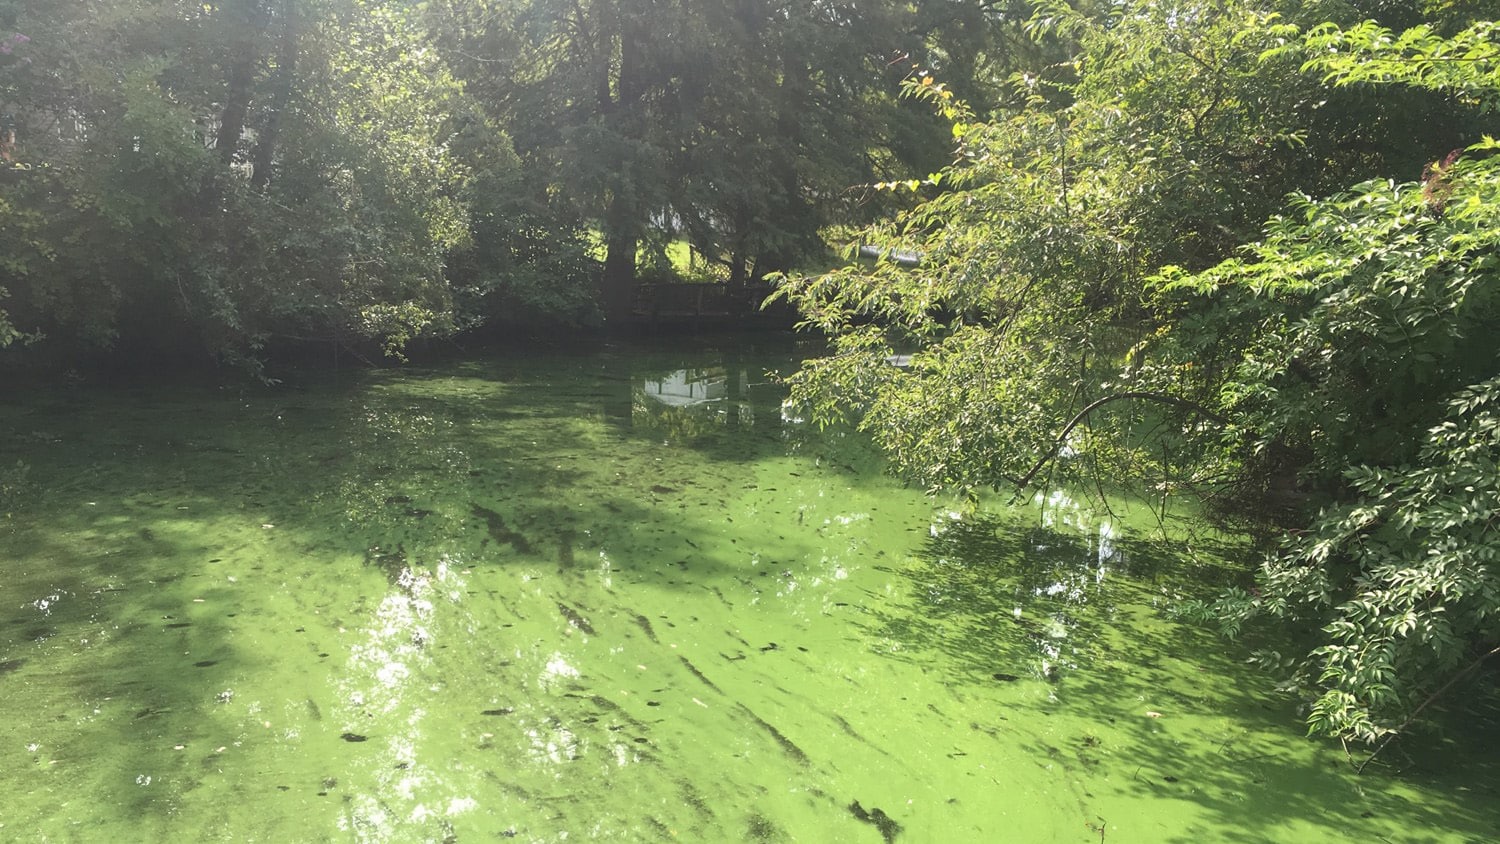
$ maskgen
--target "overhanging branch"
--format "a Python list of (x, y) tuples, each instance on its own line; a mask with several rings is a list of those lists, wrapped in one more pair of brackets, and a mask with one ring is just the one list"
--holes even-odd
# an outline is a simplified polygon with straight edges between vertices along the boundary
[(1088, 418), (1090, 414), (1104, 405), (1123, 400), (1144, 400), (1185, 409), (1221, 424), (1227, 424), (1229, 419), (1195, 402), (1166, 394), (1143, 391), (1127, 391), (1107, 395), (1093, 401), (1083, 408), (1061, 429), (1052, 446), (1027, 472), (1016, 481), (1018, 491), (1026, 488), (1040, 470), (1055, 458), (1073, 430)]

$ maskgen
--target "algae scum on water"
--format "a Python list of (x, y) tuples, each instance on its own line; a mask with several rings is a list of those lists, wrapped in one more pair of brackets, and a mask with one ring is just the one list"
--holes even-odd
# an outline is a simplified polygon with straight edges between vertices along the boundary
[(796, 366), (795, 350), (612, 349), (475, 360), (431, 368), (311, 377), (280, 388), (64, 388), (15, 397), (0, 408), (0, 750), (0, 841), (364, 841), (1039, 842), (1482, 841), (1500, 827), (1493, 761), (1456, 747), (1397, 776), (1354, 777), (1337, 748), (1302, 738), (1296, 714), (1230, 645), (1171, 619), (1171, 603), (1224, 581), (1211, 539), (1193, 554), (1154, 539), (1148, 513), (1095, 514), (1060, 494), (1021, 509), (961, 515), (881, 475), (855, 437), (820, 436), (781, 411), (781, 389), (765, 373)]

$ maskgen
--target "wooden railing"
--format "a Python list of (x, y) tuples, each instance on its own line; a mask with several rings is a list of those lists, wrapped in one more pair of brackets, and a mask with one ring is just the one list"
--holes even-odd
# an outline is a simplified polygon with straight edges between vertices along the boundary
[(653, 283), (636, 285), (632, 310), (635, 315), (654, 318), (669, 317), (701, 317), (710, 316), (723, 317), (732, 316), (739, 312), (727, 286), (722, 284), (690, 283)]

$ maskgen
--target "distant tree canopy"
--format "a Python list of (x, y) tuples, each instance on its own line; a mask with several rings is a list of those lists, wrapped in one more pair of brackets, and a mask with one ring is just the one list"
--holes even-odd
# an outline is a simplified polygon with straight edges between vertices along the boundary
[[(395, 351), (411, 337), (450, 330), (510, 306), (568, 320), (590, 313), (587, 246), (572, 225), (528, 204), (521, 165), (508, 138), (452, 76), (404, 4), (361, 0), (231, 0), (211, 5), (145, 1), (103, 6), (7, 0), (0, 7), (0, 29), (26, 36), (0, 60), (0, 104), (15, 138), (1, 167), (0, 272), (11, 341), (37, 338), (61, 357), (126, 341), (134, 348), (197, 349), (232, 360), (253, 361), (265, 344), (309, 339), (349, 346), (362, 337)], [(539, 288), (527, 275), (546, 271), (554, 289)]]
[(933, 170), (943, 161), (942, 127), (929, 111), (898, 98), (898, 82), (916, 63), (939, 57), (982, 91), (1011, 66), (1029, 6), (1020, 3), (924, 12), (886, 0), (869, 4), (512, 0), (225, 0), (206, 4), (164, 0), (95, 4), (0, 0), (0, 343), (60, 359), (123, 346), (254, 363), (269, 345), (313, 342), (399, 351), (408, 341), (500, 319), (579, 324), (623, 315), (639, 268), (662, 265), (667, 242), (685, 238), (736, 284), (822, 256), (827, 227), (865, 222), (898, 205), (862, 186), (910, 169)]
[[(1085, 13), (1059, 2), (1039, 3), (1032, 30), (1075, 46), (1071, 60), (1018, 74), (1016, 105), (978, 118), (935, 73), (907, 80), (907, 91), (948, 117), (958, 144), (954, 162), (930, 179), (887, 186), (923, 195), (922, 204), (866, 231), (861, 240), (922, 253), (916, 270), (889, 261), (785, 279), (781, 290), (836, 347), (792, 378), (793, 395), (822, 423), (852, 422), (872, 434), (900, 472), (933, 488), (1009, 488), (1133, 478), (1151, 497), (1189, 495), (1283, 539), (1260, 568), (1257, 585), (1187, 609), (1232, 631), (1270, 617), (1307, 633), (1304, 652), (1267, 655), (1312, 702), (1313, 729), (1372, 742), (1406, 729), (1433, 698), (1500, 645), (1500, 403), (1500, 241), (1500, 158), (1489, 136), (1500, 101), (1500, 31), (1454, 4), (1435, 5), (1431, 24), (1394, 5), (1401, 35), (1341, 4), (1283, 4), (1140, 0)], [(906, 368), (889, 365), (896, 353), (911, 354)]]
[(882, 204), (858, 204), (858, 186), (942, 154), (931, 117), (896, 100), (896, 84), (924, 47), (911, 6), (885, 0), (864, 4), (782, 4), (755, 0), (672, 2), (633, 0), (441, 0), (429, 6), (427, 20), (460, 77), (511, 132), (527, 168), (547, 178), (554, 194), (575, 205), (577, 215), (597, 219), (604, 242), (604, 305), (613, 314), (625, 307), (640, 251), (655, 255), (669, 238), (685, 237), (702, 253), (723, 262), (731, 283), (791, 266), (823, 250), (820, 232), (827, 225), (866, 217)]

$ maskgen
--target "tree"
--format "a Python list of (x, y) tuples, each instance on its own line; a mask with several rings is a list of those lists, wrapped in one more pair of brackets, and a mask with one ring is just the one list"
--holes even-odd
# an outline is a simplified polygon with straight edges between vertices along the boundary
[[(1398, 37), (1377, 25), (1301, 30), (1236, 4), (1142, 2), (1113, 5), (1100, 17), (1079, 16), (1061, 4), (1042, 5), (1036, 25), (1079, 46), (1064, 75), (1023, 74), (1024, 108), (981, 122), (934, 75), (917, 76), (907, 90), (949, 115), (960, 144), (954, 164), (932, 178), (885, 185), (927, 193), (926, 202), (864, 238), (923, 254), (916, 270), (888, 261), (785, 282), (782, 290), (815, 326), (834, 336), (835, 352), (793, 376), (792, 393), (821, 422), (850, 421), (873, 434), (898, 471), (931, 487), (981, 488), (1136, 477), (1161, 496), (1192, 493), (1266, 531), (1315, 525), (1307, 545), (1295, 541), (1262, 569), (1261, 598), (1242, 591), (1204, 612), (1237, 624), (1254, 614), (1279, 613), (1327, 627), (1296, 663), (1315, 698), (1315, 729), (1374, 739), (1411, 715), (1434, 685), (1428, 670), (1452, 671), (1495, 642), (1487, 549), (1468, 556), (1437, 541), (1446, 524), (1484, 546), (1495, 518), (1489, 484), (1452, 481), (1482, 476), (1493, 432), (1486, 420), (1498, 357), (1488, 333), (1495, 323), (1496, 199), (1488, 141), (1429, 165), (1425, 183), (1376, 180), (1324, 200), (1310, 199), (1376, 173), (1415, 173), (1432, 155), (1473, 143), (1493, 95), (1493, 24), (1480, 24), (1445, 40), (1424, 27)], [(1393, 142), (1358, 143), (1366, 125), (1405, 125), (1416, 114), (1425, 122)], [(1231, 258), (1294, 189), (1305, 191), (1240, 258)], [(1420, 90), (1364, 90), (1351, 83), (1406, 81)], [(913, 349), (909, 367), (891, 366), (892, 354)], [(1428, 560), (1408, 570), (1396, 558)], [(1400, 503), (1421, 511), (1396, 518)]]
[[(1057, 451), (1056, 429), (1081, 408), (1121, 388), (1112, 373), (1116, 359), (1150, 326), (1139, 280), (1162, 263), (1206, 268), (1250, 237), (1297, 183), (1339, 184), (1368, 154), (1345, 141), (1351, 126), (1309, 142), (1307, 126), (1328, 96), (1289, 59), (1261, 62), (1259, 55), (1276, 44), (1274, 34), (1245, 27), (1251, 13), (1236, 5), (1142, 3), (1117, 6), (1103, 19), (1086, 18), (1056, 4), (1037, 25), (1078, 45), (1078, 56), (1064, 67), (1025, 72), (1017, 78), (1023, 105), (992, 121), (980, 121), (932, 74), (912, 78), (907, 92), (938, 106), (952, 121), (959, 144), (954, 163), (934, 179), (887, 183), (886, 187), (928, 192), (930, 199), (892, 223), (865, 233), (867, 241), (908, 248), (925, 256), (915, 272), (888, 261), (869, 270), (856, 263), (826, 276), (791, 280), (783, 289), (817, 327), (835, 337), (839, 354), (811, 365), (794, 379), (793, 389), (825, 422), (854, 412), (891, 454), (897, 468), (931, 486), (1004, 486), (1028, 475), (1038, 456)], [(1202, 395), (1178, 393), (1172, 403), (1150, 402), (1151, 412), (1202, 406)], [(897, 371), (884, 361), (912, 343), (920, 349), (909, 368)], [(1099, 417), (1143, 412), (1138, 401), (1100, 404)], [(1119, 459), (1150, 460), (1137, 449)], [(1061, 466), (1068, 471), (1089, 466), (1075, 461)]]
[(890, 94), (910, 63), (900, 57), (922, 52), (909, 10), (892, 4), (781, 8), (765, 3), (725, 3), (706, 7), (707, 26), (715, 35), (704, 95), (693, 111), (694, 122), (683, 149), (672, 206), (700, 253), (723, 257), (732, 283), (786, 270), (825, 251), (820, 231), (832, 224), (867, 219), (885, 208), (879, 203), (860, 204), (854, 187), (891, 176), (900, 166), (936, 166), (937, 162), (920, 160), (928, 145), (903, 142), (903, 137), (935, 138), (931, 118), (893, 100)]
[[(1337, 500), (1312, 519), (1310, 530), (1293, 533), (1260, 569), (1256, 592), (1239, 590), (1190, 610), (1235, 631), (1253, 618), (1304, 622), (1320, 630), (1310, 654), (1265, 657), (1293, 669), (1294, 684), (1316, 699), (1309, 724), (1316, 731), (1374, 742), (1404, 732), (1442, 695), (1500, 649), (1500, 534), (1500, 473), (1500, 351), (1492, 340), (1500, 312), (1500, 143), (1490, 138), (1430, 165), (1422, 183), (1369, 182), (1325, 201), (1299, 200), (1298, 213), (1274, 220), (1246, 256), (1197, 275), (1166, 274), (1167, 287), (1222, 301), (1221, 309), (1258, 314), (1255, 340), (1240, 351), (1219, 388), (1224, 407), (1254, 449), (1289, 441), (1308, 457), (1309, 474), (1322, 480), (1339, 473), (1344, 483)], [(1445, 39), (1424, 25), (1396, 34), (1375, 24), (1313, 28), (1298, 44), (1309, 58), (1305, 66), (1336, 84), (1399, 84), (1443, 93), (1488, 111), (1500, 105), (1500, 25), (1481, 21)]]
[(628, 311), (638, 245), (647, 232), (652, 214), (665, 208), (666, 152), (672, 145), (668, 121), (652, 117), (664, 113), (680, 83), (692, 44), (684, 27), (693, 19), (690, 9), (633, 0), (596, 0), (580, 3), (534, 0), (522, 3), (452, 0), (431, 5), (426, 24), (437, 42), (494, 118), (512, 127), (521, 157), (538, 177), (537, 194), (558, 194), (582, 217), (598, 219), (605, 246), (601, 292), (605, 313), (618, 318)]
[(521, 170), (506, 134), (479, 114), (435, 53), (424, 49), (410, 7), (378, 0), (236, 0), (208, 5), (149, 0), (101, 7), (17, 1), (13, 19), (33, 34), (22, 62), (8, 60), (0, 97), (16, 124), (0, 226), (18, 235), (0, 246), (0, 284), (7, 288), (10, 319), (62, 356), (123, 345), (133, 350), (210, 355), (253, 365), (267, 342), (320, 342), (344, 349), (375, 342), (394, 354), (413, 337), (452, 331), (491, 311), (484, 303), (528, 271), (536, 250), (510, 247), (536, 237), (522, 205), (503, 191)]
[(600, 0), (596, 2), (447, 0), (428, 9), (433, 37), (495, 119), (513, 130), (518, 151), (539, 183), (533, 191), (570, 204), (576, 217), (599, 227), (605, 251), (601, 297), (614, 318), (628, 310), (638, 253), (658, 253), (670, 238), (684, 235), (704, 254), (723, 263), (733, 281), (788, 267), (822, 249), (820, 228), (859, 215), (848, 189), (889, 168), (905, 148), (930, 154), (931, 145), (899, 140), (937, 128), (929, 116), (892, 100), (890, 90), (908, 66), (891, 58), (921, 51), (907, 7), (894, 3), (782, 5), (753, 0), (688, 3)]

